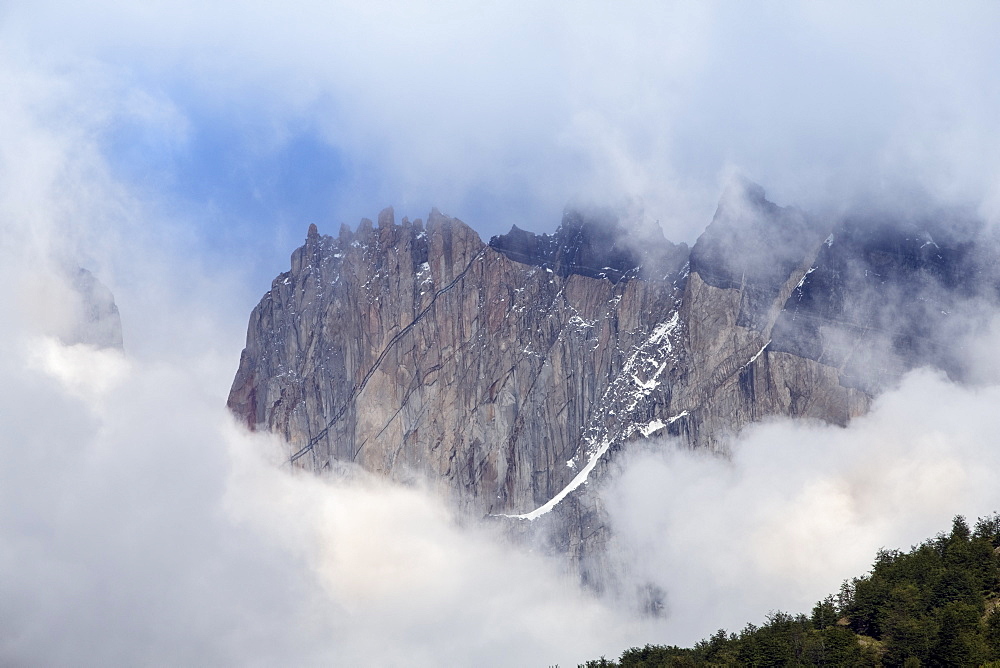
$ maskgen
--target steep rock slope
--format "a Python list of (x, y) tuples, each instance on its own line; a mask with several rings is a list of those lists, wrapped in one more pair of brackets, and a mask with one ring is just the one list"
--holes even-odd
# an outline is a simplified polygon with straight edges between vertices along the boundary
[[(426, 478), (474, 514), (513, 517), (523, 526), (546, 527), (554, 547), (582, 561), (608, 538), (598, 500), (586, 483), (602, 475), (614, 453), (632, 440), (671, 434), (692, 447), (723, 448), (729, 435), (766, 416), (804, 416), (841, 424), (866, 411), (873, 394), (908, 368), (931, 362), (960, 375), (961, 364), (943, 343), (950, 307), (996, 300), (989, 253), (969, 235), (939, 247), (923, 222), (873, 228), (861, 220), (825, 222), (767, 201), (761, 188), (745, 183), (725, 193), (713, 221), (692, 249), (629, 228), (610, 215), (568, 212), (555, 235), (535, 235), (517, 228), (485, 244), (466, 224), (433, 211), (426, 222), (395, 221), (391, 208), (352, 231), (344, 226), (337, 237), (321, 236), (315, 227), (251, 315), (247, 341), (229, 399), (230, 409), (252, 429), (268, 429), (286, 437), (291, 462), (318, 471), (346, 460), (399, 480)], [(902, 315), (885, 315), (891, 295), (906, 290), (912, 307)]]
[(364, 220), (355, 233), (343, 227), (338, 238), (321, 236), (312, 227), (305, 245), (293, 254), (291, 271), (279, 276), (252, 315), (247, 345), (228, 405), (254, 429), (267, 428), (288, 438), (296, 462), (318, 470), (339, 460), (356, 462), (371, 470), (401, 479), (424, 474), (482, 513), (512, 512), (542, 504), (564, 487), (575, 472), (566, 462), (576, 459), (594, 410), (629, 359), (629, 353), (675, 310), (680, 296), (676, 272), (665, 280), (616, 282), (517, 262), (483, 243), (467, 225), (432, 211), (425, 228), (419, 221), (394, 224), (392, 210), (385, 210), (375, 226)]
[(51, 311), (46, 318), (49, 324), (50, 332), (66, 345), (84, 344), (98, 348), (108, 348), (123, 349), (123, 341), (121, 317), (112, 292), (89, 270), (73, 265), (57, 265), (53, 268), (53, 281), (49, 288), (52, 292), (52, 298), (47, 300), (41, 308), (49, 307)]
[(119, 311), (111, 291), (88, 270), (79, 268), (72, 279), (73, 288), (79, 297), (81, 310), (76, 327), (69, 341), (88, 343), (100, 347), (123, 349), (122, 327)]

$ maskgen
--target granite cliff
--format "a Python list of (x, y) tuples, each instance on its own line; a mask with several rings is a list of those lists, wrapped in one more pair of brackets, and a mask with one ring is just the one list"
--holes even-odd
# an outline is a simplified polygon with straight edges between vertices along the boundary
[(88, 343), (98, 347), (124, 349), (120, 314), (111, 291), (88, 270), (81, 268), (76, 271), (71, 280), (73, 288), (79, 299), (80, 311), (77, 316), (74, 330), (67, 340), (68, 343)]
[(960, 378), (965, 369), (954, 344), (971, 321), (961, 315), (997, 301), (996, 247), (980, 228), (933, 217), (849, 217), (826, 221), (768, 202), (759, 186), (744, 183), (725, 192), (712, 222), (692, 248), (667, 242), (660, 231), (625, 225), (609, 212), (568, 212), (554, 235), (538, 235), (516, 228), (485, 243), (466, 224), (433, 210), (426, 221), (395, 221), (392, 208), (334, 236), (320, 235), (315, 225), (251, 315), (248, 336), (227, 405), (250, 429), (275, 431), (287, 440), (289, 461), (316, 472), (349, 461), (396, 480), (426, 479), (470, 513), (511, 522), (515, 531), (543, 530), (552, 549), (570, 554), (588, 578), (593, 560), (609, 537), (593, 487), (617, 452), (634, 441), (669, 435), (694, 448), (724, 449), (729, 437), (748, 424), (772, 416), (807, 417), (841, 425), (866, 411), (873, 397), (910, 368), (931, 363)]

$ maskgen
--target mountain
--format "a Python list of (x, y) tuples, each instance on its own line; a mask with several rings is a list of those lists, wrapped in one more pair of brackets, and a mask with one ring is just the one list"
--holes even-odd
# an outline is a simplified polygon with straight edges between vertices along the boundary
[(66, 345), (85, 344), (100, 348), (123, 349), (122, 325), (119, 311), (111, 291), (89, 270), (79, 267), (65, 267), (60, 270), (61, 282), (65, 289), (59, 302), (61, 312), (55, 320), (57, 322), (56, 333), (61, 341)]
[(545, 535), (551, 549), (568, 554), (591, 581), (608, 535), (599, 500), (591, 489), (621, 449), (649, 437), (672, 436), (689, 447), (721, 450), (742, 427), (770, 416), (806, 417), (842, 425), (867, 410), (873, 397), (912, 367), (932, 364), (959, 378), (968, 371), (955, 345), (976, 321), (965, 316), (998, 301), (997, 242), (978, 224), (952, 213), (919, 217), (872, 213), (827, 220), (770, 202), (755, 184), (740, 183), (724, 192), (713, 220), (692, 248), (667, 241), (658, 226), (631, 226), (609, 211), (568, 211), (554, 235), (538, 235), (516, 228), (485, 243), (468, 225), (433, 210), (426, 221), (395, 221), (392, 208), (334, 236), (320, 235), (315, 226), (251, 314), (246, 345), (227, 405), (250, 429), (275, 431), (287, 440), (292, 464), (319, 472), (349, 461), (396, 480), (426, 479), (466, 511), (512, 524), (511, 531)]

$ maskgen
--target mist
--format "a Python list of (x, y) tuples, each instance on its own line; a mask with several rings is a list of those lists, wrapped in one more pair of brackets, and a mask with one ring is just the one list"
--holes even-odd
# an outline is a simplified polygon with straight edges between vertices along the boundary
[[(574, 663), (649, 642), (688, 644), (722, 627), (734, 631), (778, 608), (798, 613), (869, 567), (879, 547), (905, 547), (948, 527), (953, 514), (982, 515), (997, 509), (998, 327), (967, 345), (971, 384), (959, 385), (930, 370), (915, 371), (846, 428), (781, 420), (753, 427), (729, 444), (729, 459), (679, 450), (669, 441), (627, 453), (602, 492), (630, 575), (666, 590), (666, 618), (645, 621), (583, 590), (560, 566), (463, 519), (421, 486), (397, 486), (356, 471), (328, 479), (293, 473), (282, 465), (280, 444), (236, 427), (224, 407), (252, 308), (314, 221), (326, 232), (393, 204), (399, 216), (423, 217), (432, 205), (469, 222), (485, 238), (511, 226), (550, 232), (568, 201), (620, 206), (660, 225), (670, 240), (692, 242), (710, 221), (724, 186), (738, 173), (765, 185), (771, 200), (831, 216), (859, 202), (912, 206), (914, 189), (943, 206), (962, 205), (992, 223), (1000, 213), (997, 9), (888, 3), (854, 15), (837, 4), (745, 6), (704, 3), (636, 3), (623, 8), (590, 4), (384, 5), (297, 2), (280, 9), (238, 5), (12, 2), (0, 9), (0, 276), (5, 289), (0, 348), (0, 662), (33, 665), (537, 665)], [(65, 273), (82, 265), (111, 289), (122, 313), (125, 353), (65, 342), (76, 304)]]
[[(615, 7), (592, 3), (482, 3), (469, 7), (447, 3), (320, 3), (303, 0), (273, 7), (235, 3), (151, 5), (127, 9), (110, 2), (6, 4), (0, 25), (7, 52), (31, 63), (57, 69), (72, 81), (86, 81), (95, 95), (78, 112), (104, 108), (98, 139), (120, 177), (134, 187), (169, 197), (172, 211), (193, 212), (233, 232), (257, 228), (248, 250), (265, 254), (270, 243), (296, 241), (308, 223), (352, 224), (391, 203), (399, 215), (423, 218), (432, 206), (474, 224), (484, 239), (517, 226), (540, 232), (552, 231), (566, 202), (580, 197), (600, 203), (639, 202), (673, 242), (693, 242), (712, 216), (722, 184), (734, 170), (765, 186), (775, 201), (810, 209), (837, 209), (860, 194), (875, 197), (919, 187), (940, 200), (979, 207), (991, 217), (998, 211), (997, 79), (1000, 57), (993, 32), (998, 10), (986, 2), (952, 6), (893, 2), (848, 11), (834, 2), (744, 6), (707, 2), (633, 3)], [(213, 229), (209, 238), (232, 249), (249, 242), (240, 234)]]
[[(190, 219), (164, 217), (159, 205), (115, 178), (90, 130), (103, 116), (81, 114), (73, 124), (53, 123), (48, 113), (76, 97), (72, 85), (43, 71), (16, 68), (5, 62), (11, 93), (4, 101), (0, 159), (13, 169), (2, 174), (0, 280), (6, 287), (4, 328), (0, 328), (0, 453), (0, 655), (2, 662), (23, 665), (490, 665), (570, 663), (640, 639), (640, 625), (584, 592), (559, 564), (513, 546), (453, 513), (442, 500), (418, 486), (399, 487), (356, 471), (325, 479), (291, 472), (284, 463), (284, 448), (269, 436), (246, 433), (228, 413), (224, 401), (240, 354), (252, 290), (240, 269), (214, 265), (191, 251), (198, 229)], [(123, 320), (125, 351), (71, 342), (82, 305), (69, 277), (83, 263), (113, 289)]]
[(932, 370), (919, 370), (907, 375), (898, 387), (880, 396), (869, 414), (853, 420), (847, 428), (803, 421), (779, 420), (751, 426), (731, 443), (729, 457), (679, 448), (667, 441), (625, 455), (621, 474), (609, 484), (603, 496), (633, 574), (667, 591), (664, 637), (688, 646), (721, 628), (735, 633), (751, 622), (760, 624), (771, 610), (807, 614), (819, 599), (838, 592), (843, 580), (866, 574), (880, 548), (905, 550), (948, 529), (957, 513), (974, 520), (1000, 509), (1000, 495), (994, 482), (1000, 463), (995, 438), (1000, 422), (993, 408), (1000, 397), (998, 385), (963, 387)]
[[(225, 398), (240, 344), (216, 323), (212, 275), (166, 270), (185, 264), (137, 241), (128, 251), (146, 268), (129, 273), (149, 280), (122, 288), (126, 323), (144, 320), (144, 326), (125, 333), (138, 354), (63, 341), (65, 313), (73, 313), (74, 294), (51, 256), (3, 252), (0, 275), (13, 294), (30, 294), (6, 305), (12, 317), (1, 333), (0, 440), (5, 464), (0, 475), (0, 654), (4, 662), (25, 665), (504, 665), (579, 661), (638, 636), (639, 625), (588, 595), (556, 563), (504, 543), (499, 537), (456, 516), (442, 500), (418, 486), (400, 487), (356, 471), (326, 479), (288, 470), (283, 448), (274, 438), (246, 433), (226, 411)], [(139, 344), (137, 335), (159, 330), (159, 335)]]
[(188, 368), (160, 361), (137, 363), (116, 352), (34, 337), (13, 348), (25, 364), (5, 359), (3, 397), (4, 470), (1, 495), (3, 563), (0, 652), (6, 662), (27, 665), (278, 665), (504, 665), (579, 660), (625, 640), (630, 623), (587, 595), (554, 564), (507, 546), (483, 530), (463, 526), (441, 500), (418, 488), (403, 488), (356, 473), (345, 479), (321, 479), (283, 469), (278, 443), (247, 434), (233, 424), (217, 391), (207, 391)]

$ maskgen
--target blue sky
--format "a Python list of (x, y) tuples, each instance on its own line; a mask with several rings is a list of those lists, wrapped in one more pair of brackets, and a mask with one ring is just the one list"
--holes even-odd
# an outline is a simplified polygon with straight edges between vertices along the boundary
[[(95, 119), (62, 114), (62, 122), (87, 124), (114, 179), (169, 215), (190, 221), (209, 253), (229, 253), (236, 264), (245, 264), (247, 253), (271, 263), (287, 253), (311, 221), (330, 232), (394, 204), (399, 216), (423, 217), (433, 205), (472, 224), (486, 238), (515, 224), (548, 232), (571, 200), (613, 205), (641, 201), (645, 216), (659, 220), (670, 238), (691, 242), (708, 222), (724, 181), (737, 171), (761, 183), (778, 202), (836, 209), (861, 193), (885, 194), (902, 185), (927, 189), (934, 197), (994, 211), (997, 179), (1000, 55), (994, 36), (1000, 13), (993, 3), (937, 4), (883, 3), (863, 10), (834, 3), (325, 3), (302, 1), (276, 7), (258, 3), (156, 3), (128, 9), (117, 3), (10, 3), (0, 12), (0, 33), (7, 59), (60, 81), (97, 80), (56, 104), (106, 107)], [(259, 267), (260, 278), (284, 266)]]

